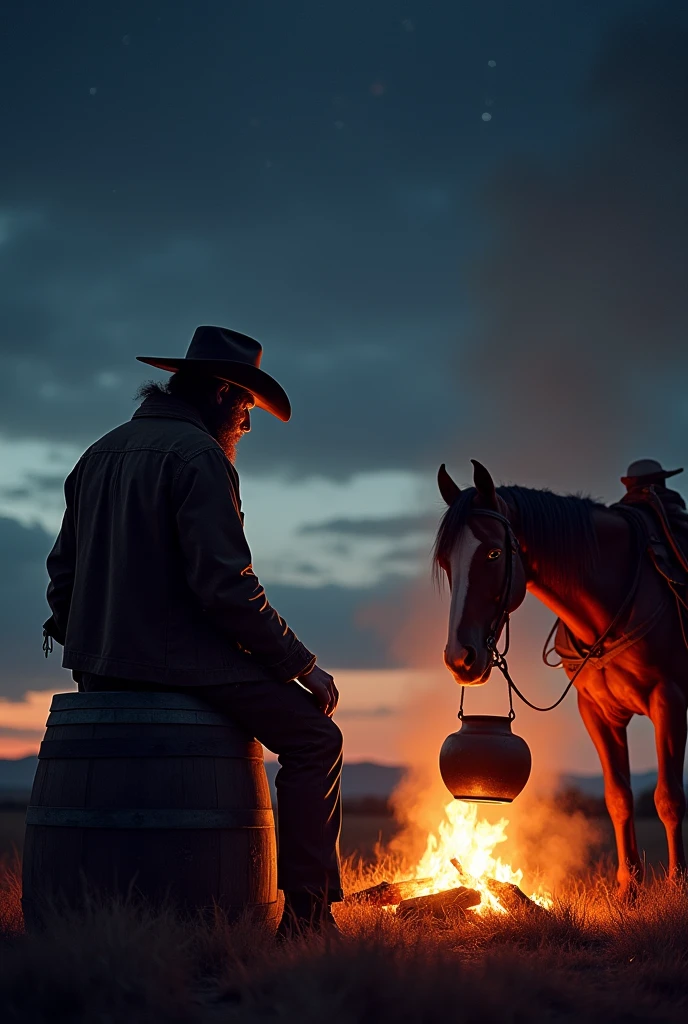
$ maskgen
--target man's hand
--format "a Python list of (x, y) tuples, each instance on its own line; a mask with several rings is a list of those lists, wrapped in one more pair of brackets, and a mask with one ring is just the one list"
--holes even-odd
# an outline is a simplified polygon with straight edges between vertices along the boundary
[(313, 694), (317, 704), (324, 713), (330, 717), (334, 714), (338, 703), (339, 694), (333, 678), (330, 674), (320, 668), (316, 664), (309, 672), (298, 677), (298, 681)]

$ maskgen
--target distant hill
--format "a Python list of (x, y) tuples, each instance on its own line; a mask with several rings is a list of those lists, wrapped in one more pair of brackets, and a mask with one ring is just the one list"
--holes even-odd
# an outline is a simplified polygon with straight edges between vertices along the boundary
[[(342, 788), (343, 794), (348, 800), (371, 796), (381, 798), (387, 798), (396, 787), (404, 773), (404, 767), (383, 765), (370, 762), (350, 763), (344, 766)], [(37, 757), (32, 755), (21, 759), (0, 759), (0, 800), (10, 800), (25, 796), (30, 792), (37, 764)], [(265, 767), (272, 789), (279, 766), (276, 762), (268, 762)]]
[[(357, 799), (367, 797), (375, 797), (384, 799), (390, 796), (405, 773), (405, 769), (400, 766), (390, 766), (369, 762), (357, 762), (344, 765), (342, 777), (342, 792), (344, 799)], [(274, 780), (280, 766), (275, 762), (267, 762), (266, 769), (270, 785), (274, 790)]]
[(20, 759), (0, 759), (0, 800), (6, 801), (20, 798), (30, 792), (32, 786), (38, 759), (34, 754)]
[[(602, 775), (596, 776), (569, 774), (565, 774), (560, 777), (560, 789), (570, 788), (576, 789), (588, 796), (600, 797), (604, 796), (604, 784)], [(648, 771), (650, 772), (632, 774), (631, 781), (633, 792), (637, 795), (654, 789), (657, 782), (657, 771)]]
[[(367, 797), (386, 798), (390, 796), (405, 773), (404, 766), (392, 766), (369, 762), (353, 762), (344, 765), (342, 785), (343, 796), (349, 800)], [(29, 793), (32, 785), (38, 759), (34, 755), (18, 759), (0, 759), (0, 800), (16, 799)], [(589, 796), (599, 797), (603, 796), (603, 780), (601, 775), (587, 775), (563, 774), (560, 780), (560, 788), (574, 788)], [(652, 771), (632, 775), (633, 791), (638, 794), (654, 789), (657, 779), (657, 773)], [(276, 762), (267, 762), (266, 769), (272, 789), (279, 766)]]

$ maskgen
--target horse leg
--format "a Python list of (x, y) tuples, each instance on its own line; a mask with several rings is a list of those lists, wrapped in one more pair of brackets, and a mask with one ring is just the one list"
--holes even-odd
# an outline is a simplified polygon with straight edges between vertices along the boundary
[(686, 809), (686, 799), (683, 787), (683, 769), (687, 735), (686, 700), (680, 689), (671, 682), (662, 682), (655, 687), (650, 695), (649, 714), (654, 726), (658, 763), (658, 780), (655, 792), (655, 806), (666, 831), (669, 857), (669, 875), (674, 878), (686, 870), (686, 862), (682, 832), (682, 824)]
[(642, 880), (642, 866), (637, 846), (633, 814), (633, 797), (630, 779), (630, 767), (626, 728), (627, 723), (623, 725), (611, 724), (600, 712), (595, 703), (578, 693), (578, 704), (582, 719), (597, 751), (603, 771), (606, 804), (615, 832), (618, 860), (617, 878), (623, 894), (630, 894), (635, 886)]

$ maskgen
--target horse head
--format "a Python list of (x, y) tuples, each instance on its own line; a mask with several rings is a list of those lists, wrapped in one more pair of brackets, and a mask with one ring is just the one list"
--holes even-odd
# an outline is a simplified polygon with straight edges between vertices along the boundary
[(512, 510), (498, 494), (489, 470), (473, 459), (475, 488), (461, 490), (442, 465), (437, 476), (440, 493), (449, 507), (439, 528), (435, 551), (436, 563), (447, 575), (451, 592), (448, 639), (444, 657), (446, 665), (460, 685), (479, 685), (487, 681), (492, 667), (492, 652), (488, 642), (497, 643), (509, 613), (524, 601), (526, 590), (526, 574), (511, 523)]

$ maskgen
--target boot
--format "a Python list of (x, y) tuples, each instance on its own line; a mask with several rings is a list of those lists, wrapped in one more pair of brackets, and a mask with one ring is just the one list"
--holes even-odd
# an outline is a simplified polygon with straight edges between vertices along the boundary
[(337, 925), (331, 910), (331, 903), (323, 893), (315, 894), (305, 891), (286, 891), (284, 910), (277, 932), (278, 941), (316, 934), (323, 935), (340, 935), (341, 932)]

